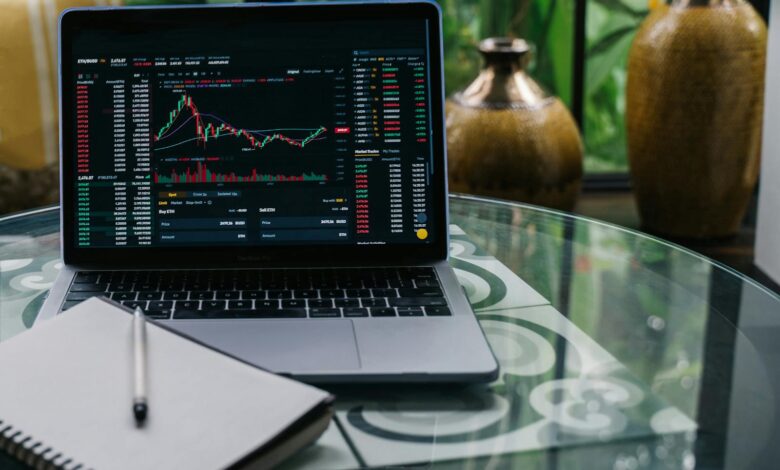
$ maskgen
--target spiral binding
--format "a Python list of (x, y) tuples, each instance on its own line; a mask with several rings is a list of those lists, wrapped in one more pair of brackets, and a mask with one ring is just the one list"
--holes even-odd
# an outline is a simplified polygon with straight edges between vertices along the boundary
[(0, 451), (37, 470), (86, 470), (82, 464), (78, 464), (50, 447), (45, 446), (42, 442), (36, 440), (31, 436), (25, 434), (20, 430), (16, 429), (10, 424), (0, 420)]

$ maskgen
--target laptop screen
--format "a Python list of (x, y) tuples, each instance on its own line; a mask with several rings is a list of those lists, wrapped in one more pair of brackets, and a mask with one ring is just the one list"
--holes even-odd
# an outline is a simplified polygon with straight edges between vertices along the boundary
[(234, 20), (175, 22), (175, 10), (164, 10), (164, 19), (142, 25), (107, 25), (73, 31), (64, 81), (70, 81), (70, 118), (75, 125), (73, 138), (65, 141), (75, 157), (70, 160), (73, 212), (72, 233), (75, 249), (109, 248), (307, 245), (428, 245), (445, 226), (434, 205), (431, 92), (442, 93), (438, 82), (433, 90), (430, 66), (431, 43), (429, 19), (397, 18), (306, 20), (271, 18), (243, 22), (241, 9), (234, 9)]

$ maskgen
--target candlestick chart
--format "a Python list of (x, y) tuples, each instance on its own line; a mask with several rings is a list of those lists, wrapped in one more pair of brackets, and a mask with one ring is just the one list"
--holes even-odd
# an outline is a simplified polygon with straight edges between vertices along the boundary
[[(310, 116), (305, 109), (295, 109), (302, 101), (289, 99), (294, 91), (282, 89), (272, 93), (265, 91), (250, 94), (245, 91), (232, 95), (226, 90), (202, 92), (198, 95), (185, 91), (163, 94), (163, 99), (171, 103), (166, 114), (156, 121), (151, 140), (157, 163), (153, 172), (153, 180), (157, 183), (279, 183), (326, 182), (334, 178), (339, 171), (334, 165), (332, 146), (329, 140), (328, 116)], [(209, 166), (199, 163), (208, 160)], [(282, 125), (272, 127), (276, 121)]]
[[(319, 140), (324, 140), (327, 129), (323, 126), (313, 129), (302, 128), (280, 129), (260, 129), (252, 130), (237, 128), (220, 117), (213, 114), (202, 114), (198, 109), (191, 96), (182, 94), (174, 110), (169, 112), (168, 121), (153, 137), (154, 142), (166, 141), (155, 147), (159, 150), (169, 149), (188, 143), (193, 142), (204, 147), (211, 141), (226, 137), (234, 137), (243, 138), (252, 149), (262, 149), (274, 141), (279, 141), (294, 147), (303, 149), (306, 145)], [(192, 120), (195, 130), (195, 137), (183, 137), (176, 141), (175, 137)], [(289, 135), (290, 132), (307, 134), (301, 137), (296, 137)], [(189, 111), (189, 117), (180, 119), (184, 110)], [(206, 122), (209, 117), (213, 122)], [(173, 136), (173, 142), (168, 141)]]

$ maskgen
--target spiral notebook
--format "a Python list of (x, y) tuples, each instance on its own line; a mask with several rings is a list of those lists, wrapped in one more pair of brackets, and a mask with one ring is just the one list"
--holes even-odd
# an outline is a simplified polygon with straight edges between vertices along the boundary
[(37, 468), (188, 469), (210, 469), (235, 467), (268, 468), (316, 439), (327, 427), (330, 420), (332, 397), (326, 392), (270, 373), (191, 340), (158, 324), (147, 323), (149, 416), (143, 427), (136, 427), (132, 412), (132, 313), (104, 299), (90, 299), (57, 317), (0, 344), (0, 368), (3, 372), (0, 389), (0, 450)]

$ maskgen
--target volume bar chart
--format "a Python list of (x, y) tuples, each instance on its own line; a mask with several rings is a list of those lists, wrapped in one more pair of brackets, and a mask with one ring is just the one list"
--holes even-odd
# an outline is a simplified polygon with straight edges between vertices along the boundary
[(238, 175), (232, 172), (228, 173), (220, 173), (211, 171), (207, 166), (198, 162), (194, 171), (189, 168), (180, 173), (173, 170), (168, 176), (153, 172), (154, 183), (215, 183), (238, 182), (252, 183), (277, 182), (321, 182), (328, 181), (328, 175), (312, 173), (303, 173), (299, 175), (265, 174), (258, 173), (256, 169), (252, 169), (250, 175)]

